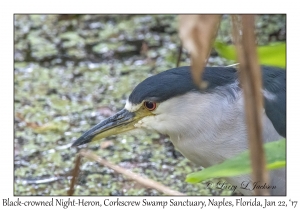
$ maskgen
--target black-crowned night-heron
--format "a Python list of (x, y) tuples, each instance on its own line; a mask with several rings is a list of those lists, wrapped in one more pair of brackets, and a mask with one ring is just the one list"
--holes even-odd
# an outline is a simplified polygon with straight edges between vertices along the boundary
[[(245, 121), (245, 117), (243, 93), (240, 87), (238, 79), (238, 73), (234, 67), (206, 67), (202, 79), (208, 82), (208, 87), (204, 90), (199, 91), (192, 80), (189, 67), (181, 67), (168, 70), (148, 78), (136, 86), (130, 95), (124, 108), (113, 116), (101, 122), (86, 132), (74, 142), (73, 146), (81, 145), (113, 135), (134, 130), (149, 130), (168, 135), (176, 148), (187, 158), (198, 165), (205, 167), (217, 164), (242, 152), (248, 148), (247, 129)], [(264, 111), (262, 119), (263, 125), (263, 136), (264, 142), (279, 140), (286, 136), (286, 72), (280, 68), (262, 66), (263, 87), (262, 92), (264, 99)], [(271, 180), (270, 185), (277, 187), (271, 190), (272, 195), (286, 195), (286, 184), (285, 169), (270, 171)], [(228, 182), (237, 187), (242, 194), (249, 195), (253, 194), (253, 190), (241, 190), (242, 183), (252, 183), (256, 180), (251, 180), (251, 174), (227, 178)]]

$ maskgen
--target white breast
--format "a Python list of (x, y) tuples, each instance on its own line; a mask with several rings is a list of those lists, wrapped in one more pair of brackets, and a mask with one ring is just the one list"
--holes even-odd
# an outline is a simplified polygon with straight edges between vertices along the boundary
[[(169, 134), (171, 140), (176, 148), (187, 158), (194, 163), (204, 167), (208, 167), (222, 162), (227, 159), (232, 157), (248, 149), (247, 131), (244, 114), (243, 99), (241, 95), (237, 95), (236, 101), (232, 102), (221, 96), (206, 94), (191, 93), (181, 97), (180, 101), (175, 98), (169, 102), (185, 108), (186, 112), (172, 108), (168, 110), (168, 115), (160, 117), (168, 123), (164, 122), (164, 128), (160, 128), (162, 133)], [(264, 142), (268, 142), (281, 139), (282, 138), (276, 131), (268, 117), (263, 112), (263, 136)], [(234, 185), (241, 186), (242, 182), (251, 182), (250, 174), (245, 176), (227, 178), (227, 181)], [(272, 175), (271, 179), (274, 184), (278, 185), (278, 179), (282, 179), (282, 172), (280, 177)], [(239, 189), (244, 195), (251, 195), (253, 191)], [(285, 194), (285, 190), (280, 190), (274, 194)], [(195, 98), (202, 101), (200, 103), (195, 103)], [(159, 125), (156, 125), (156, 129), (159, 130)], [(184, 105), (181, 104), (182, 101), (186, 101)], [(221, 97), (217, 99), (212, 97)], [(215, 103), (217, 101), (220, 103)]]

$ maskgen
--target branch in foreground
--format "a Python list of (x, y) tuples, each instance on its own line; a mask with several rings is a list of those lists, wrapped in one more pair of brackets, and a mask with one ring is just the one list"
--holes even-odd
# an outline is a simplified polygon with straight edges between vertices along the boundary
[[(246, 118), (248, 133), (249, 145), (251, 162), (253, 171), (252, 176), (254, 181), (258, 181), (264, 183), (269, 183), (268, 171), (267, 171), (262, 138), (262, 119), (263, 101), (261, 93), (262, 85), (261, 71), (259, 66), (256, 48), (255, 40), (254, 15), (241, 15), (238, 17), (234, 15), (232, 18), (233, 22), (233, 34), (237, 50), (238, 59), (240, 64), (240, 79), (244, 94)], [(270, 195), (269, 190), (267, 189), (259, 189), (255, 188), (255, 195)], [(240, 31), (242, 31), (242, 36), (239, 36)], [(240, 22), (238, 18), (242, 19)]]
[(72, 173), (72, 179), (70, 184), (70, 188), (68, 192), (68, 196), (72, 196), (74, 193), (74, 187), (77, 180), (78, 174), (79, 176), (80, 168), (81, 157), (82, 156), (78, 155), (75, 162), (75, 166)]
[(147, 178), (142, 177), (139, 175), (129, 170), (123, 168), (117, 165), (115, 165), (103, 159), (92, 152), (88, 150), (80, 150), (79, 154), (87, 158), (95, 161), (99, 163), (116, 171), (117, 172), (122, 174), (128, 177), (142, 185), (146, 187), (152, 188), (157, 190), (167, 195), (186, 195), (171, 189), (157, 182)]

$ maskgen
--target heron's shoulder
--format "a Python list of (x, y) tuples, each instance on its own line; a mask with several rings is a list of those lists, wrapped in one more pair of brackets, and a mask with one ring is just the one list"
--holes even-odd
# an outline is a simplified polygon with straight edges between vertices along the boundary
[(264, 88), (269, 91), (273, 93), (277, 93), (279, 91), (286, 91), (286, 71), (283, 69), (275, 67), (266, 66), (262, 66), (262, 70), (263, 84)]
[(268, 117), (271, 121), (276, 130), (281, 136), (286, 137), (286, 71), (283, 69), (274, 67), (264, 66), (262, 68), (263, 86), (264, 100), (265, 110)]

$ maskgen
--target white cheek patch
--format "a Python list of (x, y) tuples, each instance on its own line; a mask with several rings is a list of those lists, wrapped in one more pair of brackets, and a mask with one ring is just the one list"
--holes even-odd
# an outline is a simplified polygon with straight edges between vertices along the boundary
[(141, 107), (143, 103), (135, 105), (136, 104), (133, 104), (127, 100), (125, 105), (125, 109), (126, 109), (131, 112), (135, 112), (136, 111)]

